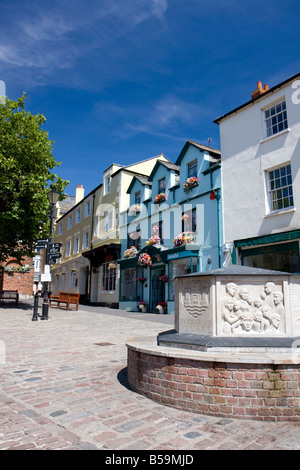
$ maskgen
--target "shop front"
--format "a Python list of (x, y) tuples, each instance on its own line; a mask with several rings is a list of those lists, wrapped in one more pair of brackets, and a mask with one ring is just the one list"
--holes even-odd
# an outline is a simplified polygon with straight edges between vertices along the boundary
[(179, 275), (188, 274), (199, 271), (199, 246), (189, 245), (165, 250), (161, 247), (152, 246), (144, 247), (134, 258), (119, 260), (120, 270), (120, 291), (119, 304), (120, 308), (129, 311), (145, 311), (155, 313), (163, 313), (174, 314), (175, 282), (175, 277)]
[(237, 259), (236, 255), (238, 251), (242, 265), (292, 273), (300, 273), (300, 254), (299, 250), (300, 230), (296, 230), (294, 231), (286, 232), (264, 236), (243, 240), (235, 241), (234, 245), (235, 249), (233, 252), (233, 264), (236, 264)]

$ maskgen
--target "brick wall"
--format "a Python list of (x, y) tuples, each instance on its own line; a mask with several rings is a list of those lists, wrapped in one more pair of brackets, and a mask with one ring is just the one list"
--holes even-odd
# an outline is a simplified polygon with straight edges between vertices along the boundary
[[(33, 296), (33, 290), (34, 270), (32, 266), (32, 258), (25, 258), (21, 263), (14, 259), (11, 258), (1, 265), (4, 270), (3, 273), (2, 290), (18, 290), (20, 299), (29, 296)], [(30, 267), (29, 272), (18, 272), (19, 267), (24, 267), (27, 265)], [(15, 272), (7, 272), (5, 269), (9, 267), (15, 267)]]
[(300, 369), (297, 365), (251, 364), (240, 364), (209, 362), (160, 356), (139, 352), (128, 348), (128, 382), (133, 390), (162, 404), (174, 407), (182, 410), (215, 416), (240, 419), (252, 419), (272, 421), (300, 421)]

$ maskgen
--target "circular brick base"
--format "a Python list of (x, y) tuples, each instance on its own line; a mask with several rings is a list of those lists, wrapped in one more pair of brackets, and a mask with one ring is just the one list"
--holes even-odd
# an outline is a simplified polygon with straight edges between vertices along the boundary
[[(241, 419), (251, 419), (275, 421), (300, 421), (300, 365), (291, 363), (279, 364), (278, 360), (268, 363), (264, 361), (250, 362), (226, 360), (222, 362), (215, 353), (211, 360), (207, 360), (208, 353), (182, 352), (169, 348), (164, 348), (160, 351), (158, 346), (146, 347), (144, 342), (140, 347), (137, 342), (127, 343), (128, 351), (128, 381), (131, 388), (135, 391), (162, 404), (184, 410), (214, 416)], [(283, 362), (288, 362), (285, 354)]]

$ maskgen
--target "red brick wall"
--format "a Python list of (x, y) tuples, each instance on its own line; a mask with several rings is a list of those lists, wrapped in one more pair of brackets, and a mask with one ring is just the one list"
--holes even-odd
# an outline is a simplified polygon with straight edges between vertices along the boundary
[(16, 267), (16, 271), (20, 266), (24, 266), (28, 265), (30, 268), (29, 272), (15, 272), (11, 273), (4, 270), (3, 275), (3, 281), (2, 290), (18, 290), (20, 298), (24, 297), (33, 295), (33, 290), (34, 270), (32, 266), (32, 258), (25, 258), (21, 263), (16, 260), (11, 258), (1, 265), (4, 268), (10, 266)]
[(168, 357), (161, 357), (145, 353), (137, 352), (128, 348), (128, 381), (132, 389), (162, 404), (188, 411), (215, 416), (240, 419), (252, 419), (272, 421), (300, 421), (300, 369), (297, 365), (249, 364), (218, 363)]

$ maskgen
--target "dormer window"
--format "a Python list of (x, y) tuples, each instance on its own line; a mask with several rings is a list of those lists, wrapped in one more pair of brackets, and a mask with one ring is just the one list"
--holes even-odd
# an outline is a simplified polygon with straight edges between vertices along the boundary
[(195, 177), (197, 177), (197, 159), (196, 159), (189, 163), (188, 164), (188, 178)]
[(140, 204), (141, 200), (141, 192), (140, 190), (136, 192), (135, 195), (135, 204)]
[(161, 179), (160, 179), (158, 183), (158, 192), (159, 194), (164, 193), (165, 193), (166, 187), (166, 179), (165, 177)]

